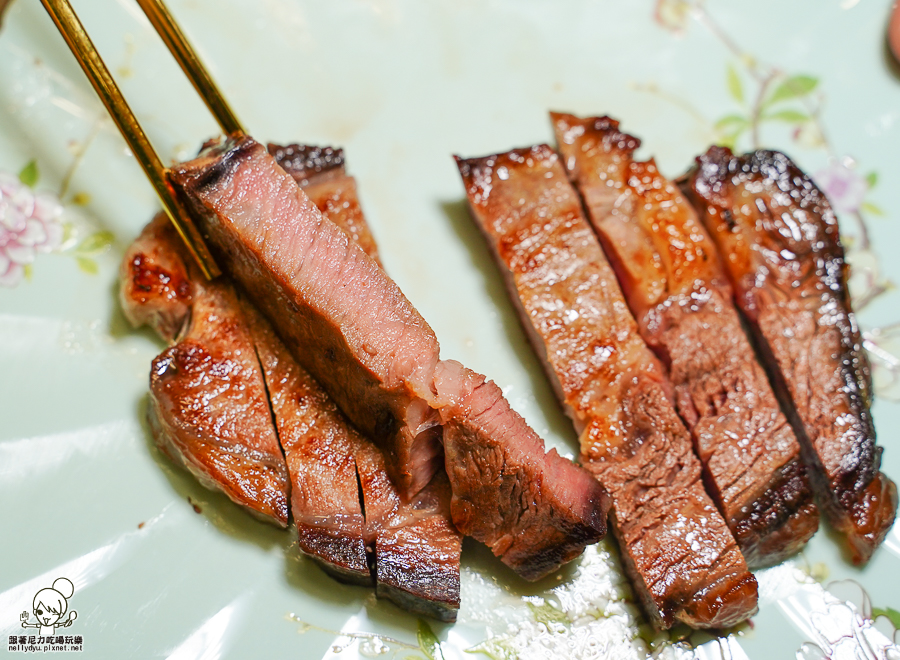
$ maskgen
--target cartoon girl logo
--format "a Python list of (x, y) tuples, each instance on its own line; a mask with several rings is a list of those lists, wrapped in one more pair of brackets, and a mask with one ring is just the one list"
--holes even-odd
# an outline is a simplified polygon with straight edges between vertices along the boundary
[(33, 611), (37, 619), (37, 623), (29, 623), (27, 611), (22, 613), (22, 628), (40, 628), (39, 635), (44, 636), (54, 635), (57, 627), (69, 627), (77, 617), (77, 611), (70, 611), (67, 620), (60, 622), (68, 609), (68, 599), (74, 594), (74, 584), (66, 578), (58, 578), (53, 582), (52, 587), (41, 589), (35, 596), (33, 600)]

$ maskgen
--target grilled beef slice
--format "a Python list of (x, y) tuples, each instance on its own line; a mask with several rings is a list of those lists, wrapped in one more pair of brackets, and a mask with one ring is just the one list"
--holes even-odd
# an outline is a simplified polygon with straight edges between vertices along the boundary
[(720, 266), (716, 249), (692, 208), (673, 184), (661, 176), (653, 162), (637, 163), (630, 157), (640, 141), (619, 131), (617, 122), (604, 116), (581, 119), (570, 115), (551, 113), (559, 148), (569, 175), (582, 194), (589, 217), (621, 284), (643, 339), (664, 364), (675, 391), (676, 408), (692, 434), (695, 448), (703, 466), (705, 482), (751, 568), (776, 563), (798, 551), (818, 529), (818, 514), (800, 455), (800, 448), (746, 336), (733, 302), (730, 284)]
[(271, 406), (271, 413), (291, 478), (291, 510), (297, 527), (300, 549), (321, 564), (325, 570), (345, 582), (368, 585), (372, 583), (366, 551), (365, 518), (360, 499), (354, 454), (367, 443), (346, 421), (318, 384), (290, 357), (263, 317), (246, 299), (242, 299), (242, 315), (255, 347), (264, 376)]
[[(431, 483), (410, 502), (402, 500), (387, 474), (384, 459), (380, 451), (369, 442), (356, 443), (353, 453), (365, 511), (365, 536), (374, 570), (377, 594), (393, 601), (405, 609), (446, 621), (454, 621), (459, 607), (461, 537), (450, 520), (450, 491), (444, 471), (439, 469)], [(359, 204), (355, 180), (345, 173), (343, 150), (292, 144), (287, 146), (268, 144), (268, 150), (282, 168), (290, 174), (324, 216), (336, 224), (372, 258), (378, 262), (377, 246)], [(287, 352), (279, 339), (280, 351)], [(336, 409), (329, 398), (329, 407)], [(301, 370), (294, 360), (295, 369)]]
[(446, 474), (442, 470), (437, 472), (431, 483), (408, 502), (402, 501), (387, 474), (382, 453), (369, 442), (356, 455), (357, 469), (364, 499), (367, 541), (374, 550), (377, 595), (391, 600), (405, 609), (446, 621), (455, 621), (459, 606), (461, 537), (450, 521), (450, 489)]
[(372, 583), (368, 563), (373, 565), (377, 595), (389, 598), (406, 609), (448, 621), (455, 620), (459, 604), (459, 569), (461, 538), (449, 521), (449, 493), (437, 487), (424, 489), (412, 503), (403, 503), (388, 477), (381, 452), (354, 429), (317, 382), (293, 358), (262, 315), (244, 298), (243, 310), (255, 342), (265, 376), (276, 425), (292, 479), (292, 512), (298, 528), (301, 549), (343, 580), (363, 584)]
[(156, 357), (151, 364), (149, 421), (157, 446), (174, 461), (183, 465), (207, 487), (224, 492), (228, 497), (260, 517), (286, 528), (288, 520), (289, 477), (270, 414), (265, 385), (253, 343), (241, 317), (235, 292), (227, 282), (203, 282), (198, 278), (192, 281), (193, 299), (189, 324), (183, 338)]
[(457, 160), (475, 221), (490, 244), (530, 338), (580, 436), (582, 462), (613, 496), (612, 527), (622, 551), (623, 560), (646, 612), (657, 627), (667, 628), (679, 621), (697, 627), (718, 628), (739, 622), (756, 612), (757, 586), (727, 526), (702, 486), (700, 465), (692, 451), (690, 437), (671, 404), (663, 368), (642, 341), (614, 275), (591, 228), (582, 213), (579, 200), (552, 148), (543, 145), (483, 158)]
[[(329, 498), (326, 490), (333, 487), (334, 477), (329, 473), (335, 464), (348, 465), (343, 492), (352, 497), (365, 518), (362, 533), (378, 597), (388, 598), (405, 609), (445, 621), (454, 621), (459, 607), (461, 537), (450, 521), (449, 509), (450, 493), (441, 470), (411, 503), (402, 501), (388, 476), (381, 452), (354, 429), (320, 385), (297, 363), (260, 313), (244, 298), (244, 304), (262, 362), (277, 425), (293, 479), (294, 516), (300, 531), (300, 546), (323, 540), (336, 542), (327, 556), (334, 558), (350, 535), (326, 540), (316, 522), (329, 512), (321, 503)], [(360, 207), (353, 179), (344, 174), (342, 150), (294, 145), (285, 147), (269, 144), (269, 150), (331, 221), (339, 226), (371, 256), (377, 259), (377, 248)], [(347, 501), (343, 510), (350, 510), (352, 503)], [(310, 524), (300, 525), (300, 515)]]
[(896, 485), (879, 471), (882, 448), (876, 446), (875, 431), (869, 409), (872, 395), (869, 366), (849, 300), (844, 253), (834, 212), (821, 190), (783, 154), (764, 150), (736, 158), (727, 148), (711, 147), (686, 178), (685, 189), (721, 253), (738, 305), (750, 326), (775, 390), (799, 440), (819, 506), (833, 526), (846, 536), (853, 562), (864, 564), (891, 528), (897, 509)]
[[(256, 309), (245, 299), (241, 301), (241, 315), (252, 336), (263, 371), (272, 411), (291, 481), (292, 514), (297, 525), (300, 549), (341, 581), (367, 585), (375, 579), (377, 595), (391, 599), (405, 609), (447, 621), (454, 621), (459, 607), (459, 589), (461, 537), (449, 520), (449, 491), (439, 477), (411, 503), (402, 502), (386, 474), (380, 451), (358, 434), (318, 384), (292, 358)], [(170, 222), (160, 214), (131, 246), (123, 263), (123, 273), (130, 274), (135, 258), (160, 281), (173, 281), (176, 274), (184, 276), (190, 301), (192, 277), (203, 283)], [(123, 275), (121, 295), (135, 318), (142, 318), (143, 292), (131, 295), (134, 285)], [(366, 228), (358, 203), (332, 207), (328, 213), (341, 225), (344, 212), (357, 214), (357, 225)], [(167, 297), (165, 306), (157, 304), (162, 313), (178, 321), (177, 312), (182, 312), (181, 322), (189, 311), (176, 297)], [(364, 497), (367, 510), (359, 504)]]
[[(388, 471), (407, 502), (429, 483), (442, 462), (465, 461), (465, 468), (446, 463), (452, 491), (451, 514), (458, 529), (487, 544), (499, 557), (525, 577), (535, 579), (581, 551), (586, 543), (598, 540), (605, 532), (606, 495), (597, 483), (578, 493), (568, 489), (565, 480), (581, 481), (580, 468), (570, 463), (561, 464), (555, 452), (532, 454), (531, 429), (501, 400), (490, 401), (490, 411), (471, 404), (478, 390), (450, 390), (439, 395), (434, 381), (440, 360), (438, 342), (429, 326), (377, 264), (339, 228), (324, 217), (264, 148), (249, 137), (238, 137), (204, 150), (197, 159), (171, 169), (171, 181), (193, 210), (217, 257), (271, 322), (294, 356), (321, 382), (354, 424), (383, 447)], [(498, 434), (490, 445), (466, 443), (462, 454), (442, 450), (440, 423), (449, 421), (475, 436), (485, 429), (476, 415), (495, 414), (504, 418), (490, 429)], [(547, 496), (536, 502), (516, 500), (522, 489), (507, 489), (505, 479), (488, 491), (477, 481), (480, 474), (502, 474), (521, 483), (537, 485)], [(482, 512), (500, 510), (509, 513), (494, 524), (477, 524), (460, 510), (467, 501), (477, 501)]]
[[(454, 360), (440, 362), (434, 379), (439, 395), (456, 402), (441, 409), (447, 470), (453, 489), (453, 519), (459, 527), (467, 529), (474, 538), (494, 537), (492, 550), (527, 579), (537, 579), (576, 557), (586, 544), (596, 541), (596, 529), (605, 530), (610, 498), (586, 470), (572, 470), (573, 463), (552, 450), (544, 456), (544, 442), (511, 407), (496, 384)], [(484, 454), (495, 457), (485, 461)]]
[[(353, 454), (341, 455), (356, 438), (356, 433), (338, 412), (336, 420), (334, 406), (318, 385), (291, 373), (291, 365), (263, 364), (262, 381), (255, 381), (257, 390), (262, 383), (269, 401), (265, 407), (244, 408), (237, 411), (243, 429), (252, 439), (256, 429), (272, 427), (273, 414), (269, 407), (277, 408), (280, 414), (271, 432), (277, 434), (284, 453), (291, 485), (290, 494), (292, 513), (298, 528), (300, 549), (337, 578), (352, 583), (371, 584), (364, 537), (364, 522)], [(252, 321), (260, 315), (245, 302), (235, 309), (238, 299), (227, 279), (221, 278), (211, 285), (205, 283), (168, 219), (160, 213), (143, 231), (127, 250), (123, 261), (120, 294), (126, 314), (136, 325), (159, 318), (169, 319), (165, 325), (152, 324), (163, 339), (173, 340), (172, 333), (164, 332), (165, 328), (180, 327), (192, 310), (182, 301), (203, 302), (211, 289), (227, 291), (220, 299), (224, 313), (243, 339), (251, 338), (253, 353), (247, 365), (261, 355), (273, 353), (277, 347), (265, 345)], [(166, 410), (164, 425), (157, 421), (155, 394), (151, 389), (151, 420), (156, 441), (165, 450), (170, 443), (163, 427), (190, 427), (192, 410), (173, 406)], [(183, 281), (187, 296), (148, 296), (133, 283), (146, 272), (153, 273), (154, 282)], [(202, 367), (209, 372), (227, 378), (230, 347), (210, 355)], [(201, 407), (205, 380), (199, 379), (185, 385), (182, 399), (195, 399)], [(196, 432), (210, 433), (203, 439), (213, 447), (225, 441), (215, 435), (220, 427), (210, 422)], [(290, 392), (277, 378), (293, 377), (300, 383)], [(162, 360), (168, 353), (185, 351), (185, 344), (177, 343), (156, 360)], [(154, 305), (154, 315), (148, 315), (140, 308), (144, 303)], [(292, 404), (293, 417), (283, 413), (283, 408)], [(132, 278), (134, 264), (141, 264), (141, 270)], [(229, 412), (226, 402), (220, 409)]]

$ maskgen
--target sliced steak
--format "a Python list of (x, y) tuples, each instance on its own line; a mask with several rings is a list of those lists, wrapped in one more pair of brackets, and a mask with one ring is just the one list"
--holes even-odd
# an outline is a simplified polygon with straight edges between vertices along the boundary
[(368, 224), (363, 215), (358, 197), (355, 179), (345, 173), (343, 150), (329, 147), (319, 147), (293, 144), (284, 146), (269, 143), (268, 150), (282, 168), (290, 174), (310, 199), (323, 214), (347, 233), (349, 237), (363, 249), (368, 256), (378, 261), (377, 247)]
[(737, 158), (727, 148), (714, 147), (698, 159), (697, 165), (686, 178), (685, 189), (722, 255), (739, 306), (751, 329), (776, 391), (799, 440), (818, 502), (831, 524), (846, 536), (854, 563), (864, 564), (892, 526), (897, 509), (897, 493), (895, 484), (879, 471), (882, 449), (875, 444), (875, 431), (870, 413), (871, 389), (869, 366), (849, 300), (844, 252), (839, 239), (837, 220), (825, 196), (784, 154), (762, 150)]
[(289, 477), (270, 414), (265, 385), (252, 340), (243, 322), (234, 290), (227, 282), (201, 283), (198, 277), (193, 283), (195, 289), (189, 326), (183, 338), (154, 359), (151, 367), (149, 420), (156, 443), (172, 460), (182, 464), (206, 486), (223, 492), (234, 501), (260, 517), (285, 527), (288, 522)]
[(452, 503), (454, 521), (476, 538), (489, 538), (492, 551), (527, 579), (535, 580), (576, 557), (585, 545), (595, 542), (598, 528), (605, 531), (609, 497), (587, 471), (572, 469), (573, 464), (553, 449), (545, 455), (543, 441), (510, 406), (497, 385), (455, 361), (444, 361), (439, 364), (435, 381), (439, 395), (452, 402), (441, 409), (447, 470), (453, 492)]
[[(459, 605), (461, 537), (449, 520), (450, 491), (441, 475), (411, 503), (402, 502), (386, 473), (381, 453), (353, 428), (317, 382), (294, 361), (267, 322), (249, 301), (242, 299), (240, 315), (253, 340), (264, 375), (273, 417), (290, 474), (292, 514), (297, 525), (300, 549), (340, 581), (371, 586), (374, 578), (379, 596), (389, 598), (407, 610), (447, 621), (455, 620)], [(172, 278), (172, 273), (183, 273), (190, 293), (191, 277), (200, 278), (169, 221), (161, 214), (149, 225), (129, 249), (123, 269), (133, 262), (135, 253), (145, 255), (145, 264), (163, 279)], [(122, 278), (123, 296), (141, 317), (140, 300), (124, 295), (132, 283)], [(347, 207), (342, 206), (330, 209), (338, 221)], [(197, 294), (202, 298), (205, 288), (199, 278)], [(172, 303), (163, 311), (172, 316)], [(365, 226), (362, 214), (357, 219)], [(364, 497), (367, 511), (361, 506)]]
[(372, 585), (366, 550), (365, 528), (366, 522), (360, 499), (355, 454), (367, 443), (349, 424), (320, 386), (290, 356), (265, 319), (246, 299), (242, 299), (242, 312), (262, 367), (275, 424), (291, 478), (291, 510), (297, 526), (300, 550), (316, 560), (328, 571), (343, 581), (359, 584)]
[(425, 400), (432, 397), (430, 379), (438, 359), (438, 342), (429, 326), (377, 264), (349, 239), (348, 235), (324, 217), (262, 146), (246, 136), (203, 151), (198, 159), (174, 168), (171, 179), (197, 211), (199, 221), (229, 272), (270, 320), (296, 358), (325, 386), (351, 420), (365, 434), (381, 442), (393, 479), (409, 497), (427, 484), (440, 464), (441, 452), (433, 428), (440, 422)]
[[(444, 460), (439, 424), (451, 416), (462, 426), (477, 426), (477, 420), (465, 418), (475, 408), (467, 405), (468, 392), (436, 393), (435, 376), (440, 357), (434, 332), (380, 267), (337, 226), (325, 218), (263, 147), (247, 136), (228, 140), (170, 171), (171, 180), (194, 211), (199, 224), (222, 263), (264, 313), (295, 357), (321, 382), (354, 424), (383, 447), (388, 471), (408, 502), (430, 481)], [(451, 476), (465, 471), (447, 463), (454, 496), (450, 511), (459, 530), (486, 543), (509, 565), (527, 577), (536, 577), (581, 551), (586, 543), (595, 541), (604, 535), (605, 498), (599, 484), (576, 495), (580, 505), (566, 510), (540, 510), (537, 515), (503, 519), (501, 526), (476, 525), (459, 511), (458, 488), (485, 490), (472, 482), (479, 475), (503, 470), (507, 461), (529, 481), (548, 491), (566, 488), (566, 478), (580, 479), (579, 468), (570, 462), (561, 468), (541, 451), (520, 462), (514, 457), (532, 433), (520, 416), (507, 414), (492, 445), (469, 445), (463, 457), (447, 451), (446, 460), (464, 460), (469, 469), (468, 483), (454, 483)], [(510, 498), (518, 495), (498, 485), (490, 491), (489, 510), (518, 511)], [(523, 547), (518, 554), (504, 554), (510, 533), (533, 542), (532, 552)], [(551, 546), (549, 539), (560, 539), (559, 521), (580, 531)], [(562, 499), (549, 496), (540, 501), (546, 507)]]
[(289, 482), (286, 467), (269, 413), (265, 387), (252, 342), (243, 325), (234, 292), (226, 282), (206, 283), (196, 271), (184, 245), (166, 216), (159, 213), (126, 251), (120, 271), (120, 300), (126, 316), (133, 325), (149, 324), (163, 339), (171, 342), (183, 338), (154, 359), (151, 367), (148, 418), (157, 446), (175, 462), (186, 467), (208, 488), (219, 490), (258, 516), (282, 526), (287, 526)]
[(579, 199), (553, 149), (543, 145), (483, 158), (457, 159), (475, 221), (489, 242), (526, 329), (580, 435), (582, 462), (613, 496), (613, 529), (621, 548), (624, 565), (652, 622), (663, 629), (680, 621), (696, 627), (716, 628), (735, 624), (756, 612), (757, 586), (727, 526), (702, 486), (700, 465), (692, 451), (690, 437), (673, 408), (663, 368), (644, 343), (594, 233), (582, 213)]
[[(244, 309), (263, 367), (278, 432), (292, 479), (292, 511), (298, 527), (301, 549), (343, 580), (369, 585), (375, 577), (377, 595), (391, 599), (405, 609), (452, 622), (459, 607), (459, 590), (461, 537), (449, 521), (449, 491), (427, 487), (410, 503), (403, 503), (387, 474), (381, 452), (352, 427), (318, 383), (297, 363), (260, 313), (244, 298)], [(434, 481), (447, 479), (439, 473)], [(370, 563), (374, 569), (374, 576), (370, 575)]]
[(746, 336), (732, 298), (732, 290), (718, 260), (717, 250), (690, 205), (674, 185), (659, 174), (654, 162), (638, 163), (631, 156), (640, 141), (619, 131), (617, 122), (606, 117), (578, 118), (571, 115), (551, 113), (558, 144), (569, 175), (582, 194), (589, 217), (616, 272), (643, 339), (665, 365), (674, 389), (676, 407), (692, 434), (695, 450), (703, 465), (705, 482), (751, 568), (777, 563), (798, 551), (818, 529), (818, 514), (800, 455), (800, 447)]
[(377, 595), (391, 600), (403, 608), (445, 621), (455, 621), (460, 602), (460, 568), (461, 536), (450, 521), (450, 489), (445, 472), (437, 472), (431, 483), (407, 503), (402, 500), (387, 475), (382, 454), (370, 443), (356, 454), (356, 464), (364, 498), (367, 540), (374, 552)]

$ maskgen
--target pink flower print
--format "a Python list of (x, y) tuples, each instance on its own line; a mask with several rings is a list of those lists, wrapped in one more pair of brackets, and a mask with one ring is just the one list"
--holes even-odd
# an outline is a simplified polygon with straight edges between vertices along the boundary
[(818, 186), (825, 192), (834, 209), (840, 213), (858, 213), (869, 187), (865, 179), (843, 162), (835, 161), (815, 174), (813, 178)]
[(63, 236), (63, 229), (61, 220), (62, 206), (54, 196), (44, 193), (36, 193), (13, 176), (0, 171), (0, 285), (13, 288), (22, 280), (25, 267), (33, 262), (37, 252), (49, 252), (60, 246)]
[(664, 28), (672, 32), (681, 33), (686, 29), (688, 21), (693, 5), (689, 0), (657, 0), (654, 15), (655, 20)]

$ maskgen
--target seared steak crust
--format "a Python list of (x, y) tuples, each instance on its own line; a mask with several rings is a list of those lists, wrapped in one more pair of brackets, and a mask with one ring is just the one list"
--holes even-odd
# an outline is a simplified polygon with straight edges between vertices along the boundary
[(220, 490), (253, 513), (284, 527), (288, 522), (289, 477), (271, 418), (265, 387), (252, 340), (243, 324), (234, 292), (226, 282), (202, 283), (195, 281), (195, 286), (203, 288), (195, 294), (189, 327), (184, 338), (155, 358), (151, 366), (149, 419), (157, 444), (172, 460), (182, 464), (207, 487)]
[(756, 611), (757, 586), (727, 526), (703, 488), (700, 465), (692, 451), (690, 438), (671, 403), (663, 368), (642, 341), (617, 282), (555, 152), (546, 144), (483, 158), (457, 159), (475, 221), (485, 234), (522, 315), (522, 321), (580, 435), (582, 462), (613, 496), (613, 526), (628, 571), (649, 617), (659, 627), (669, 627), (679, 620), (696, 627), (723, 627), (745, 619)]
[(677, 187), (660, 175), (654, 162), (633, 162), (632, 153), (640, 141), (619, 131), (617, 122), (607, 117), (582, 118), (551, 112), (561, 154), (569, 174), (585, 199), (588, 215), (617, 274), (643, 339), (662, 361), (674, 388), (677, 409), (691, 432), (696, 452), (703, 466), (705, 482), (751, 568), (777, 563), (802, 548), (818, 527), (818, 514), (800, 457), (800, 447), (743, 330), (728, 281), (719, 264), (717, 251), (689, 203), (683, 198)]
[(176, 231), (165, 214), (158, 214), (142, 231), (138, 238), (128, 247), (120, 267), (120, 280), (119, 297), (123, 312), (133, 327), (148, 325), (166, 341), (174, 341), (184, 327), (192, 300), (192, 288), (186, 265), (190, 259), (178, 238)]
[[(270, 320), (293, 354), (325, 387), (357, 427), (381, 444), (389, 472), (406, 500), (411, 500), (432, 478), (445, 457), (440, 444), (442, 415), (466, 415), (465, 392), (437, 392), (435, 381), (440, 349), (431, 329), (382, 269), (319, 211), (261, 145), (246, 137), (229, 140), (171, 171), (171, 181), (190, 204), (220, 260)], [(523, 575), (537, 576), (532, 561), (551, 570), (545, 556), (545, 538), (559, 538), (556, 522), (580, 516), (585, 527), (591, 527), (590, 542), (601, 538), (606, 528), (595, 523), (605, 517), (604, 501), (596, 488), (576, 494), (580, 504), (567, 511), (543, 510), (541, 515), (511, 521), (514, 527), (526, 519), (535, 551), (500, 557)], [(515, 461), (516, 445), (526, 444), (531, 431), (520, 417), (510, 414), (496, 429), (503, 436), (491, 447), (469, 445), (464, 458), (447, 453), (446, 460), (463, 460), (484, 471)], [(558, 469), (544, 454), (541, 442), (540, 453), (520, 463), (530, 479), (548, 489), (563, 488), (566, 476), (580, 472), (572, 463)], [(494, 547), (509, 529), (474, 525), (451, 504), (454, 523), (462, 531)], [(571, 557), (583, 550), (585, 539), (568, 535), (554, 551), (560, 557)], [(506, 500), (512, 495), (498, 486), (491, 491), (490, 509), (511, 510)], [(542, 505), (555, 506), (559, 498), (543, 498)], [(456, 468), (447, 464), (448, 475)]]
[(751, 328), (779, 398), (798, 437), (818, 501), (832, 525), (846, 536), (854, 563), (865, 563), (890, 529), (897, 509), (896, 486), (879, 471), (881, 448), (877, 446), (870, 412), (871, 388), (869, 366), (849, 300), (844, 253), (839, 238), (837, 220), (825, 196), (784, 154), (762, 150), (737, 158), (726, 148), (714, 147), (698, 159), (697, 166), (686, 178), (685, 188), (720, 251), (738, 303)]
[(445, 621), (455, 621), (460, 602), (460, 569), (461, 537), (450, 521), (450, 488), (445, 474), (440, 470), (429, 485), (408, 502), (402, 501), (386, 474), (382, 455), (373, 445), (368, 444), (355, 456), (366, 512), (367, 542), (374, 551), (374, 563), (377, 595), (391, 600), (403, 608)]
[(268, 152), (275, 158), (279, 165), (297, 181), (298, 185), (305, 188), (310, 184), (335, 176), (345, 176), (345, 160), (342, 148), (324, 147), (294, 144), (284, 145), (269, 143), (267, 147)]

